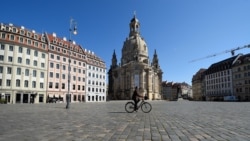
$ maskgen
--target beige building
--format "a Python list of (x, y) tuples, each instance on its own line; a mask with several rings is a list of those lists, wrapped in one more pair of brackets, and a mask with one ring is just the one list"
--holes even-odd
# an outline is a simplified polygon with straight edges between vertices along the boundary
[(233, 96), (236, 96), (237, 100), (242, 101), (249, 101), (250, 99), (250, 54), (246, 54), (239, 57), (238, 59), (233, 65), (232, 73), (233, 77)]
[(193, 76), (192, 80), (192, 84), (193, 96), (193, 100), (205, 100), (203, 99), (205, 92), (205, 85), (204, 80), (205, 80), (204, 76), (205, 78), (204, 72), (207, 70), (205, 69), (201, 69)]
[(0, 28), (0, 94), (0, 98), (6, 100), (7, 103), (44, 103), (46, 99), (47, 74), (48, 54), (47, 52), (48, 48), (46, 38), (43, 34), (39, 34), (32, 30), (28, 30), (22, 26), (21, 27), (10, 24), (5, 24), (1, 23)]
[(160, 67), (158, 58), (157, 54), (155, 50), (152, 62), (150, 64), (147, 45), (144, 39), (140, 34), (140, 23), (138, 19), (134, 16), (131, 20), (129, 25), (130, 31), (129, 35), (124, 42), (123, 46), (122, 51), (121, 63), (117, 64), (117, 60), (115, 50), (113, 54), (112, 61), (109, 72), (108, 71), (109, 77), (109, 87), (108, 91), (110, 99), (118, 100), (123, 99), (131, 99), (132, 94), (136, 85), (139, 89), (139, 92), (144, 95), (148, 96), (150, 100), (162, 99), (161, 90), (162, 75), (163, 73)]

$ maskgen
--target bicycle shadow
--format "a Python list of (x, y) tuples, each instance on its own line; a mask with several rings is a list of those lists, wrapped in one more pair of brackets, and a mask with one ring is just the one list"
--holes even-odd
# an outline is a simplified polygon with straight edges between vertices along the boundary
[(126, 112), (107, 112), (110, 113), (128, 113)]

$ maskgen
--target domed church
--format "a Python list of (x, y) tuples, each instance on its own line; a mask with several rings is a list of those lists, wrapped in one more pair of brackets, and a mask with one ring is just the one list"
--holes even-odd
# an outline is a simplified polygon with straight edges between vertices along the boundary
[(139, 93), (144, 96), (147, 96), (150, 100), (154, 100), (161, 99), (161, 89), (162, 75), (163, 73), (160, 67), (158, 57), (155, 49), (154, 53), (152, 62), (151, 63), (148, 54), (148, 48), (146, 43), (144, 39), (140, 34), (140, 23), (135, 14), (130, 22), (129, 26), (130, 30), (129, 37), (127, 37), (125, 41), (122, 49), (122, 53), (121, 62), (118, 64), (115, 51), (113, 52), (112, 61), (108, 74), (109, 76), (108, 95), (109, 99), (114, 100), (122, 100), (131, 99), (134, 89), (137, 86), (139, 89)]

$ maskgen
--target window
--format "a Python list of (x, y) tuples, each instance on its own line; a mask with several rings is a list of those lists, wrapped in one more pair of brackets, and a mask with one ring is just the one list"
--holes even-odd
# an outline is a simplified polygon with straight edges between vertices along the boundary
[(73, 84), (73, 90), (75, 90), (75, 84)]
[(35, 70), (33, 70), (33, 77), (36, 77), (37, 75), (37, 71)]
[(26, 54), (29, 55), (30, 55), (30, 49), (27, 49)]
[(40, 78), (44, 78), (44, 72), (41, 72), (40, 74)]
[(81, 81), (81, 77), (78, 77), (78, 81)]
[(44, 88), (44, 87), (43, 83), (40, 83), (40, 88)]
[(21, 68), (17, 68), (17, 75), (21, 75)]
[(9, 47), (9, 51), (13, 51), (13, 46), (11, 44)]
[(6, 82), (6, 86), (11, 86), (11, 80), (7, 79)]
[(3, 73), (3, 66), (0, 66), (0, 73)]
[(21, 64), (22, 62), (22, 58), (20, 57), (18, 57), (18, 61), (17, 62)]
[(60, 79), (59, 78), (59, 73), (56, 73), (56, 78)]
[(28, 87), (28, 80), (25, 80), (24, 83), (24, 87)]
[(37, 66), (37, 62), (38, 61), (34, 60), (33, 65), (36, 66)]
[(82, 91), (84, 91), (85, 87), (86, 86), (82, 86)]
[(20, 87), (20, 80), (18, 79), (16, 79), (16, 87)]
[(19, 39), (20, 44), (21, 43), (23, 43), (23, 38), (21, 36)]
[(41, 67), (44, 68), (45, 67), (45, 63), (41, 63)]
[(25, 76), (29, 76), (29, 69), (25, 69)]
[(4, 50), (5, 49), (5, 45), (3, 44), (1, 44), (1, 50)]
[(45, 54), (43, 52), (42, 54), (42, 58), (45, 58)]
[(63, 70), (66, 70), (66, 66), (64, 64), (63, 66)]
[(49, 88), (53, 88), (53, 83), (51, 82), (49, 82)]
[(78, 85), (78, 90), (80, 90), (80, 85)]
[(59, 83), (56, 83), (55, 88), (58, 89), (59, 87)]
[(30, 59), (26, 59), (26, 65), (29, 65), (30, 63)]
[(14, 38), (15, 40), (14, 35), (10, 35), (10, 40), (14, 40)]
[(12, 62), (12, 59), (14, 59), (10, 56), (8, 56), (8, 62)]
[(4, 60), (4, 56), (2, 55), (0, 55), (0, 61), (3, 61)]
[(50, 77), (53, 78), (53, 72), (50, 72)]
[(54, 59), (54, 54), (51, 54), (51, 59)]
[(36, 81), (32, 81), (32, 88), (36, 88)]
[(19, 47), (18, 52), (21, 53), (22, 53), (22, 49), (23, 51), (22, 47)]
[(0, 86), (2, 86), (2, 79), (0, 79)]
[(73, 72), (76, 72), (76, 68), (72, 69), (75, 71)]
[(36, 56), (38, 56), (38, 51), (34, 51), (34, 56), (38, 57)]
[(76, 81), (76, 76), (73, 76), (73, 81)]
[(62, 74), (62, 79), (65, 79), (65, 74)]
[(1, 37), (4, 39), (5, 39), (5, 32), (4, 34), (3, 32)]
[(59, 69), (60, 69), (60, 65), (58, 64), (56, 64), (56, 68)]
[(63, 58), (63, 62), (66, 62), (66, 58)]
[(54, 67), (54, 63), (50, 63), (50, 68), (53, 68)]
[(65, 83), (62, 83), (62, 89), (65, 89)]
[(7, 67), (7, 74), (11, 74), (12, 70), (12, 68), (11, 67)]
[(60, 56), (57, 56), (57, 60), (60, 60)]
[(81, 69), (78, 69), (78, 72), (81, 73)]

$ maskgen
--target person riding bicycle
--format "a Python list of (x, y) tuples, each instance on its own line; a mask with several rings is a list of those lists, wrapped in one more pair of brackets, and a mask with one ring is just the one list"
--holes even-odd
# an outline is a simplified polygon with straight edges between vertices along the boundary
[(140, 100), (140, 96), (142, 98), (144, 97), (140, 95), (137, 90), (138, 90), (137, 86), (136, 86), (132, 96), (132, 101), (133, 99), (135, 104), (134, 107), (134, 111), (137, 111), (137, 105)]

